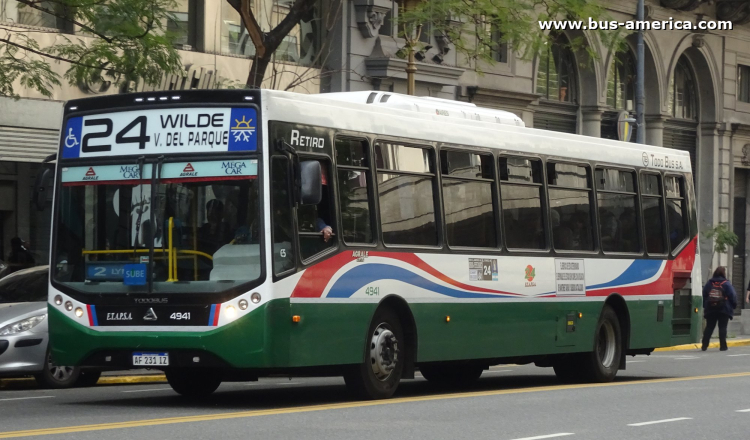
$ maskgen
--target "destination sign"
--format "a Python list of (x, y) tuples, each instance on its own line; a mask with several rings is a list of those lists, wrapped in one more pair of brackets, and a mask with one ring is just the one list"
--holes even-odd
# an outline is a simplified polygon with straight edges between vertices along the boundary
[(62, 155), (64, 159), (121, 155), (167, 154), (244, 151), (257, 151), (258, 114), (254, 108), (177, 108), (115, 112), (68, 118), (61, 140)]

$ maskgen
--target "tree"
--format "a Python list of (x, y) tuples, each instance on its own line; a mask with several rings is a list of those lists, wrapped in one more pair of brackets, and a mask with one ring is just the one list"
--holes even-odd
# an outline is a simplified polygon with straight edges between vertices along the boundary
[[(414, 50), (414, 45), (420, 45), (418, 38), (413, 38), (422, 25), (429, 23), (431, 30), (436, 37), (450, 44), (480, 72), (483, 63), (492, 65), (495, 61), (493, 51), (501, 44), (507, 44), (524, 58), (530, 58), (542, 51), (549, 42), (550, 32), (542, 29), (539, 23), (554, 20), (579, 20), (588, 24), (588, 19), (601, 20), (607, 18), (606, 12), (597, 0), (402, 0), (398, 21), (399, 33), (407, 42), (406, 51)], [(571, 48), (585, 50), (592, 60), (598, 58), (598, 51), (586, 45), (582, 37), (570, 39)], [(603, 32), (596, 33), (605, 45), (613, 47), (623, 43), (617, 32)]]
[[(714, 241), (710, 262), (709, 264), (712, 264), (714, 257), (717, 252), (723, 254), (727, 252), (729, 246), (736, 246), (739, 242), (739, 238), (734, 232), (729, 229), (728, 225), (724, 223), (720, 223), (714, 227), (704, 231), (703, 234), (706, 239)], [(710, 279), (711, 270), (709, 267), (709, 277)]]
[(19, 98), (13, 87), (17, 80), (22, 86), (35, 90), (48, 97), (52, 95), (52, 89), (61, 84), (60, 75), (53, 70), (50, 62), (60, 62), (68, 65), (63, 77), (72, 85), (82, 82), (96, 82), (106, 79), (118, 85), (137, 78), (149, 84), (156, 84), (164, 73), (173, 73), (181, 68), (180, 58), (172, 44), (174, 37), (166, 28), (176, 4), (174, 0), (49, 0), (18, 0), (19, 11), (34, 12), (48, 18), (59, 27), (69, 30), (77, 29), (77, 36), (58, 34), (53, 44), (43, 48), (34, 38), (39, 32), (19, 27), (7, 22), (0, 25), (0, 95)]
[(253, 7), (253, 0), (226, 0), (230, 5), (238, 12), (255, 48), (254, 59), (246, 83), (247, 87), (254, 88), (260, 88), (276, 51), (282, 43), (285, 37), (303, 20), (307, 21), (312, 20), (317, 0), (295, 0), (289, 8), (288, 13), (274, 26), (267, 32), (263, 31)]

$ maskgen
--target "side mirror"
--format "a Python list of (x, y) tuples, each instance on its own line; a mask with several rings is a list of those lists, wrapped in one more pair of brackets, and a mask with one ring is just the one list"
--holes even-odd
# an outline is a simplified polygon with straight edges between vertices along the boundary
[(45, 209), (47, 200), (47, 189), (51, 182), (54, 171), (49, 166), (45, 166), (37, 175), (34, 187), (34, 192), (32, 196), (32, 202), (38, 211), (42, 211)]
[(320, 203), (322, 196), (322, 173), (319, 161), (309, 160), (300, 162), (300, 203), (303, 205), (314, 205)]

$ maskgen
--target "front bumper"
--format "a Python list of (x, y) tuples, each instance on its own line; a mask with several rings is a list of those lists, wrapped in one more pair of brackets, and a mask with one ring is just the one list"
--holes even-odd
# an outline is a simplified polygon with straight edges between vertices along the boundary
[(26, 332), (18, 335), (4, 336), (0, 337), (0, 377), (21, 376), (39, 372), (44, 369), (46, 361), (45, 357), (48, 344), (48, 335), (44, 334), (36, 334)]

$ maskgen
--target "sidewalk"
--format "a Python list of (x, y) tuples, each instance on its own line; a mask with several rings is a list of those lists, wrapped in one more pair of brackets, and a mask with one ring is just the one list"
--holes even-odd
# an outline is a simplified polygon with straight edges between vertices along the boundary
[[(701, 349), (701, 343), (695, 343), (693, 344), (687, 344), (669, 347), (664, 347), (655, 349), (655, 352), (671, 351)], [(736, 338), (734, 339), (727, 339), (727, 347), (735, 347), (750, 346), (750, 338)], [(720, 344), (718, 340), (713, 341), (715, 342), (710, 342), (709, 348), (719, 348)]]

